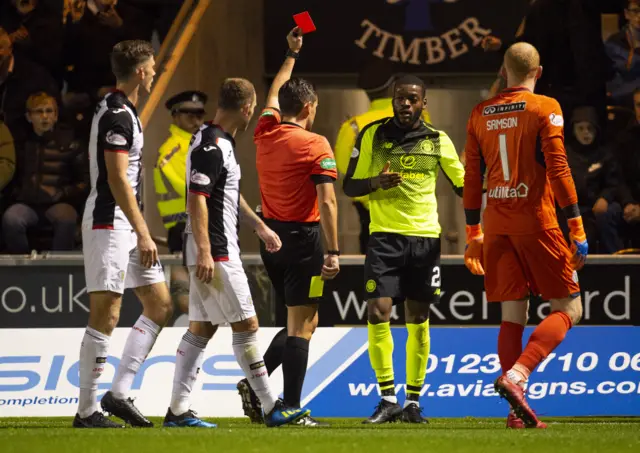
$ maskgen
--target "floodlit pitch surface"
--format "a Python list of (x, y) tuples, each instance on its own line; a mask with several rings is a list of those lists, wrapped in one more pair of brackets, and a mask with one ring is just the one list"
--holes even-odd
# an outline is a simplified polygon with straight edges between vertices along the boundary
[[(640, 452), (640, 418), (578, 418), (544, 419), (550, 425), (548, 430), (506, 430), (504, 419), (433, 419), (430, 424), (419, 426), (395, 423), (378, 426), (364, 426), (357, 419), (326, 419), (333, 425), (328, 428), (314, 428), (294, 427), (270, 428), (250, 424), (247, 419), (207, 419), (219, 424), (217, 429), (169, 428), (106, 430), (71, 429), (71, 418), (0, 418), (0, 449), (3, 453), (24, 452), (74, 453), (171, 452), (198, 453), (251, 453), (275, 452), (282, 453), (313, 452), (331, 453), (426, 452), (438, 453), (525, 452), (540, 453), (557, 451), (562, 453), (585, 452), (603, 453)], [(162, 419), (152, 418), (157, 427), (162, 423)]]

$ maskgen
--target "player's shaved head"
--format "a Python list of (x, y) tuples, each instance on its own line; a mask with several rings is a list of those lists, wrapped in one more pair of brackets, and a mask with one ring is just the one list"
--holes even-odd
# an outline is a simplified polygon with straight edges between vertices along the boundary
[(512, 75), (515, 79), (522, 80), (535, 77), (540, 66), (540, 56), (535, 47), (530, 44), (524, 42), (520, 42), (513, 45), (506, 51), (504, 59), (504, 65), (507, 73)]

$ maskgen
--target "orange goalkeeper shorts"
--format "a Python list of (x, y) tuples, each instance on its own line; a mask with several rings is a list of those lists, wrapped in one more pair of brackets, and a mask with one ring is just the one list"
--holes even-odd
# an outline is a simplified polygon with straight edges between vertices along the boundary
[(486, 295), (489, 302), (497, 302), (527, 298), (530, 294), (539, 295), (546, 300), (578, 296), (580, 292), (577, 274), (571, 265), (571, 252), (560, 230), (555, 228), (528, 235), (495, 235), (485, 234), (483, 250)]

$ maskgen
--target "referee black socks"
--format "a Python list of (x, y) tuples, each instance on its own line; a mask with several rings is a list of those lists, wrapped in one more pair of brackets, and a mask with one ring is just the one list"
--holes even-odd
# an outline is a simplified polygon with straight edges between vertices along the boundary
[(299, 408), (301, 404), (301, 394), (307, 368), (309, 345), (309, 340), (298, 337), (287, 337), (282, 360), (284, 384), (284, 401), (287, 406), (295, 408)]
[(287, 328), (285, 327), (277, 333), (271, 342), (263, 357), (269, 376), (283, 363), (283, 356), (287, 339)]

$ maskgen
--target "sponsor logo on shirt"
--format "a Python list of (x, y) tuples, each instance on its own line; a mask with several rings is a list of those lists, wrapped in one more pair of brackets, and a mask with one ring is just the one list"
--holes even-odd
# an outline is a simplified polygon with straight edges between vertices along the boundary
[(503, 104), (490, 105), (485, 107), (483, 111), (483, 116), (488, 116), (501, 114), (522, 111), (524, 111), (526, 107), (526, 102), (519, 102), (515, 103)]
[(190, 181), (193, 183), (201, 185), (206, 185), (210, 184), (211, 181), (209, 177), (204, 174), (200, 173), (195, 170), (194, 169), (191, 173)]
[(334, 159), (332, 158), (324, 158), (320, 163), (321, 168), (325, 169), (326, 170), (335, 169), (336, 167), (336, 163)]
[(108, 131), (105, 137), (105, 141), (108, 143), (112, 145), (121, 146), (125, 146), (127, 145), (127, 141), (125, 137), (113, 131)]
[(417, 163), (416, 156), (407, 154), (402, 156), (401, 155), (400, 162), (403, 168), (408, 169), (413, 169)]
[(419, 172), (404, 172), (404, 171), (400, 173), (402, 178), (402, 179), (415, 180), (422, 180), (426, 179), (426, 177), (425, 173)]
[(506, 199), (527, 198), (529, 189), (525, 183), (520, 183), (517, 187), (499, 186), (493, 188), (488, 191), (488, 198), (499, 199)]
[(564, 125), (564, 121), (562, 116), (554, 113), (553, 113), (551, 114), (550, 114), (549, 118), (552, 125), (560, 127)]

